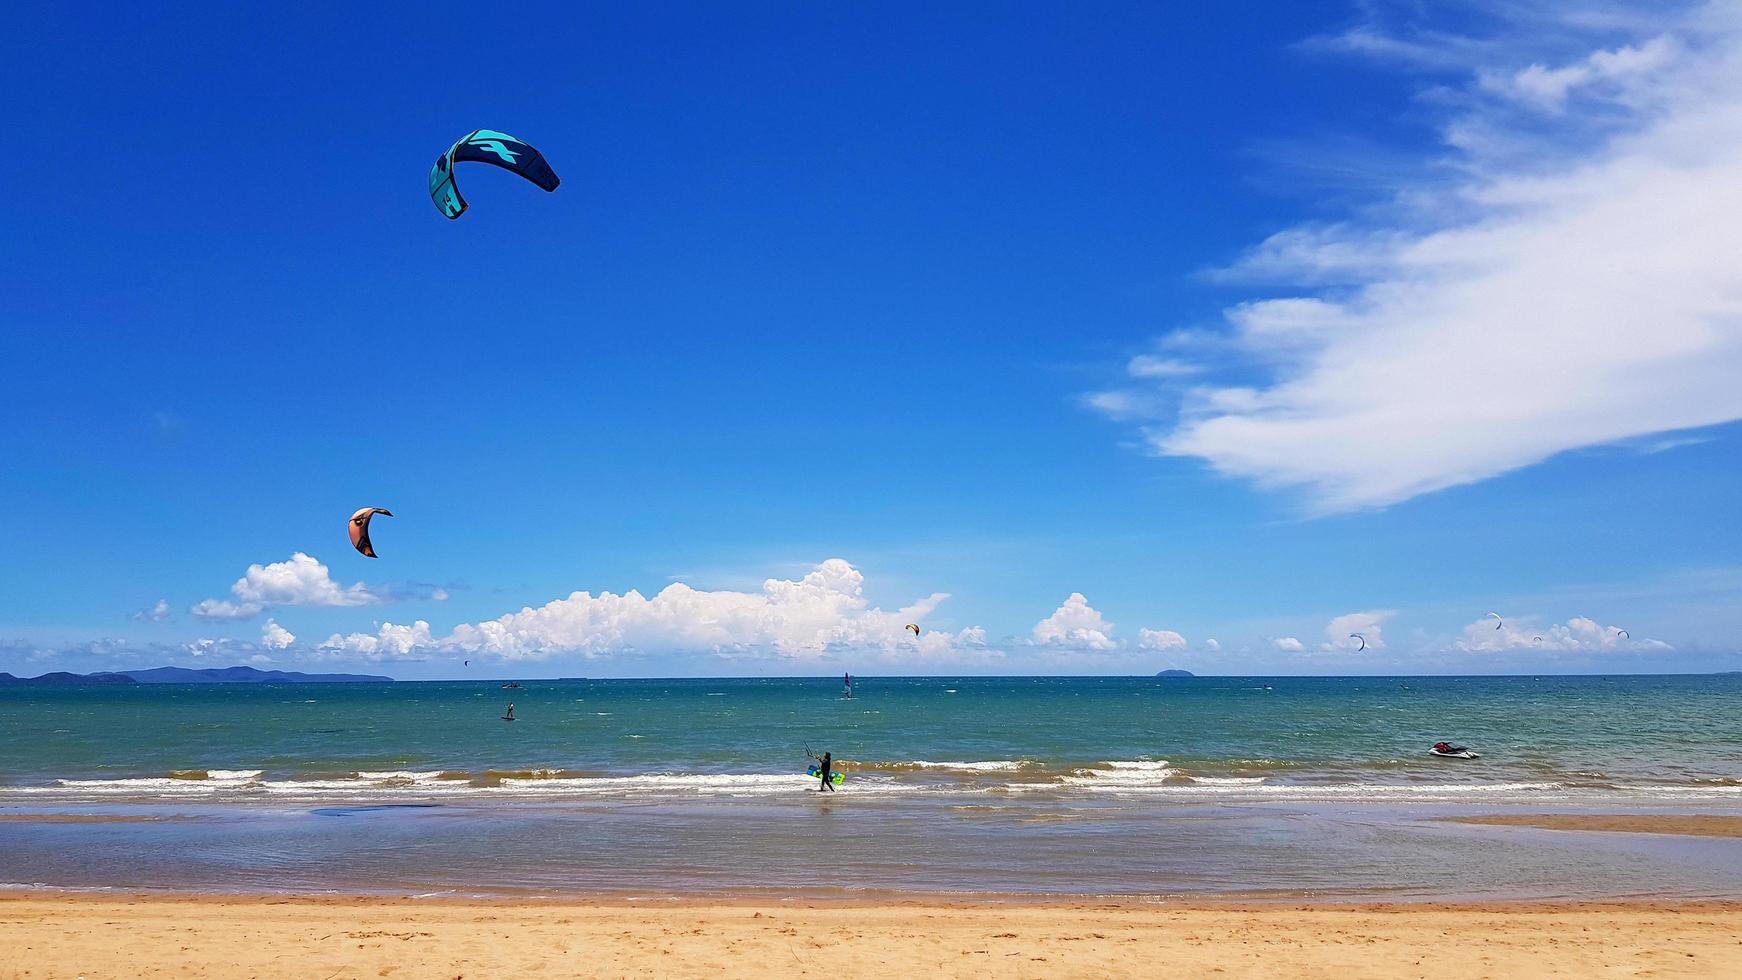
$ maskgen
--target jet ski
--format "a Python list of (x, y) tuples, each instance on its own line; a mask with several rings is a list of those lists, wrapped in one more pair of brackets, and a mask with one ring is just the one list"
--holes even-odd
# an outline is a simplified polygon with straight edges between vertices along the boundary
[(1430, 750), (1431, 755), (1447, 758), (1472, 759), (1480, 758), (1480, 753), (1475, 752), (1464, 746), (1441, 741), (1435, 744)]

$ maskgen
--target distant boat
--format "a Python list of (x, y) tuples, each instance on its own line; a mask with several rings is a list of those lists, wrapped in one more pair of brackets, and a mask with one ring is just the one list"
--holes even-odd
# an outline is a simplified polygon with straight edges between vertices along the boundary
[(521, 684), (517, 682), (508, 682), (501, 685), (501, 689), (517, 689), (521, 687)]

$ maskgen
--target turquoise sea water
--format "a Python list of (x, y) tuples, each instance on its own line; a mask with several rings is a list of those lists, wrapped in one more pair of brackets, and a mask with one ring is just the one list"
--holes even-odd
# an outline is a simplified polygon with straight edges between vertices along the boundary
[[(337, 685), (199, 685), (0, 690), (0, 813), (174, 817), (142, 823), (0, 822), (0, 884), (53, 886), (503, 892), (838, 889), (1117, 894), (1616, 895), (1742, 896), (1742, 842), (1464, 827), (1432, 818), (1469, 811), (1742, 812), (1742, 676), (1596, 678), (859, 678), (849, 700), (837, 679), (531, 681), (507, 691), (497, 681)], [(837, 795), (811, 793), (805, 749), (832, 751), (848, 778)], [(1483, 754), (1475, 761), (1433, 759), (1425, 750), (1439, 739), (1464, 742)]]

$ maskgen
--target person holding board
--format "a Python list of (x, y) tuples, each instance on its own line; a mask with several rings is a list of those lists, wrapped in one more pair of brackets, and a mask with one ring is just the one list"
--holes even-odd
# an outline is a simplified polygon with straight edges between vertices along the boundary
[(834, 792), (834, 783), (835, 779), (832, 769), (832, 753), (825, 751), (821, 756), (812, 753), (806, 752), (818, 765), (812, 769), (810, 774), (819, 777), (821, 783), (818, 792)]

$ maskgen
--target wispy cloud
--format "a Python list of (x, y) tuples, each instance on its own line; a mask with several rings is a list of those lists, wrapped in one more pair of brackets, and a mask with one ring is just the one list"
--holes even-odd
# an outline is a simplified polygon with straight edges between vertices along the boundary
[(1742, 7), (1715, 3), (1622, 18), (1535, 4), (1476, 8), (1495, 20), (1485, 35), (1409, 28), (1395, 8), (1316, 47), (1431, 71), (1445, 155), (1424, 165), (1420, 181), (1338, 223), (1291, 228), (1271, 237), (1222, 273), (1225, 280), (1279, 283), (1293, 294), (1250, 299), (1228, 309), (1218, 341), (1215, 384), (1170, 373), (1089, 401), (1116, 418), (1146, 417), (1144, 396), (1166, 395), (1176, 407), (1168, 423), (1148, 433), (1160, 453), (1202, 459), (1220, 474), (1303, 493), (1311, 510), (1325, 514), (1380, 506), (1506, 473), (1573, 449), (1742, 419), (1742, 286), (1742, 155)]

